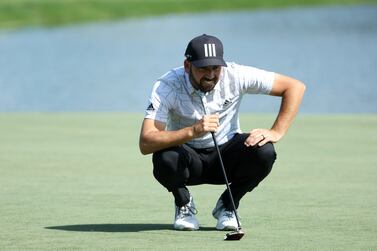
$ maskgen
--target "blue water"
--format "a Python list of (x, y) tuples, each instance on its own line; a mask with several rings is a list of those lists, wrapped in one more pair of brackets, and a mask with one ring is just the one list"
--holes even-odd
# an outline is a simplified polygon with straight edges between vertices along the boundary
[[(304, 8), (294, 8), (279, 10), (234, 12), (187, 15), (173, 15), (155, 18), (137, 19), (52, 28), (32, 28), (15, 31), (0, 31), (0, 112), (17, 111), (121, 111), (144, 112), (152, 85), (156, 79), (171, 68), (181, 65), (184, 59), (183, 54), (188, 41), (193, 37), (205, 33), (218, 36), (224, 43), (226, 60), (254, 66), (296, 77), (306, 83), (307, 90), (301, 109), (302, 113), (377, 113), (377, 5), (367, 6)], [(253, 95), (244, 97), (242, 108), (242, 112), (276, 112), (279, 108), (279, 98)]]

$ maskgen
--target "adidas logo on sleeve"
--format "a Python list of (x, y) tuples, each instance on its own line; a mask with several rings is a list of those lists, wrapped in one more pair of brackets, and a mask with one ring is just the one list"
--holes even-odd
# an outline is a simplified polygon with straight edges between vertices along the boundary
[(152, 103), (149, 103), (151, 104), (147, 107), (147, 111), (155, 111), (155, 109)]

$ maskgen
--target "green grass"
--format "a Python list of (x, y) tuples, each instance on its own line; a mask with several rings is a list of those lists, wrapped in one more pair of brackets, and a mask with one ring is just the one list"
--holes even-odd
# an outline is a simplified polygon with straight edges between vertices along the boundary
[(348, 4), (377, 3), (377, 0), (308, 0), (304, 1), (300, 0), (260, 0), (256, 1), (244, 0), (183, 0), (82, 0), (16, 0), (0, 0), (0, 28), (18, 28), (28, 26), (49, 26), (101, 20), (110, 20), (122, 18), (151, 16), (152, 15), (161, 15), (173, 13), (181, 13), (219, 11), (264, 8), (272, 8), (292, 6), (298, 6), (328, 4)]
[[(224, 232), (214, 231), (215, 220), (210, 215), (213, 206), (224, 187), (207, 185), (192, 187), (198, 209), (202, 230), (195, 232), (180, 232), (172, 230), (173, 199), (153, 178), (150, 156), (142, 156), (138, 150), (138, 137), (142, 114), (111, 113), (1, 113), (0, 121), (0, 250), (225, 250), (377, 250), (377, 184), (377, 115), (300, 115), (285, 138), (277, 144), (278, 159), (270, 176), (255, 190), (244, 198), (239, 210), (246, 235), (240, 242), (222, 242)], [(244, 130), (268, 126), (273, 122), (273, 115), (243, 115), (240, 120)]]

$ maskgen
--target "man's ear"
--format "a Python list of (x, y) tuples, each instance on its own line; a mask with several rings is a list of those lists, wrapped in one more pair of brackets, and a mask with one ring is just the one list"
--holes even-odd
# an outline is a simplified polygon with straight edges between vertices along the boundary
[(185, 72), (188, 73), (190, 72), (191, 63), (186, 59), (185, 58), (184, 63)]

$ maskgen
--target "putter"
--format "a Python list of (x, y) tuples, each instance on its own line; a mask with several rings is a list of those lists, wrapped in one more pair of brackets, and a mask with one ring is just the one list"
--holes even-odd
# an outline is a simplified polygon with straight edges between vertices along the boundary
[(226, 234), (224, 238), (224, 240), (240, 240), (245, 234), (245, 232), (241, 230), (239, 219), (235, 205), (231, 191), (226, 173), (222, 159), (221, 155), (214, 132), (211, 132), (211, 133), (218, 156), (226, 184), (227, 190), (229, 193), (230, 201), (231, 199), (232, 208), (235, 214), (238, 226), (236, 230)]

